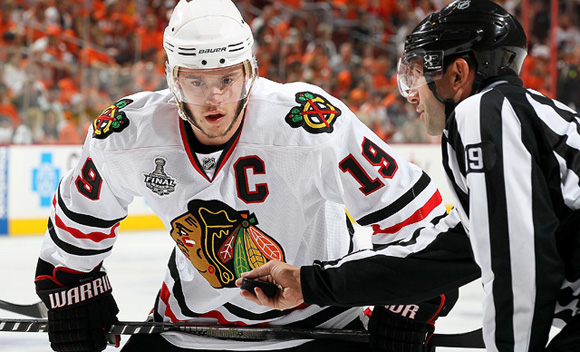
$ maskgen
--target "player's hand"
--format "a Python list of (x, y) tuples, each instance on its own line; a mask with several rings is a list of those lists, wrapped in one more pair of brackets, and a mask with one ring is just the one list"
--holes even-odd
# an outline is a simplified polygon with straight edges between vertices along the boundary
[[(300, 280), (300, 269), (289, 264), (282, 262), (273, 260), (249, 272), (241, 274), (243, 278), (255, 279), (274, 283), (280, 288), (276, 294), (272, 297), (268, 297), (259, 287), (255, 288), (253, 293), (246, 290), (241, 290), (241, 296), (257, 304), (280, 310), (290, 309), (296, 307), (304, 302)], [(242, 282), (241, 278), (236, 281), (236, 286), (240, 287)]]
[(435, 346), (430, 343), (435, 329), (435, 322), (438, 317), (446, 315), (458, 299), (457, 290), (449, 293), (419, 304), (407, 305), (379, 306), (375, 307), (369, 322), (368, 328), (370, 335), (370, 339), (369, 343), (372, 351), (401, 352), (431, 352), (435, 351)]
[(54, 269), (52, 273), (46, 274), (51, 267), (45, 262), (40, 261), (37, 270), (37, 278), (35, 282), (38, 294), (49, 310), (48, 315), (48, 335), (52, 350), (60, 352), (76, 351), (81, 352), (95, 352), (104, 350), (108, 343), (119, 346), (120, 339), (118, 335), (107, 335), (107, 331), (111, 325), (118, 322), (117, 315), (119, 311), (111, 292), (111, 288), (106, 273), (100, 271), (100, 266), (89, 273), (74, 272), (70, 270), (58, 270)]

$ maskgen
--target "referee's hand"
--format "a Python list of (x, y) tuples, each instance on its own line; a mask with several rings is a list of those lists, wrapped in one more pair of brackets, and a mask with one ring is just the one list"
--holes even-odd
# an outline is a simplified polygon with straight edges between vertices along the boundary
[(241, 278), (236, 281), (236, 286), (240, 287), (242, 282), (242, 278), (254, 279), (269, 282), (276, 284), (279, 288), (278, 292), (273, 296), (269, 297), (258, 287), (255, 288), (253, 293), (246, 290), (241, 290), (240, 294), (245, 298), (257, 304), (280, 310), (290, 309), (296, 307), (304, 302), (300, 280), (300, 268), (291, 265), (280, 261), (273, 260), (247, 273), (243, 273)]

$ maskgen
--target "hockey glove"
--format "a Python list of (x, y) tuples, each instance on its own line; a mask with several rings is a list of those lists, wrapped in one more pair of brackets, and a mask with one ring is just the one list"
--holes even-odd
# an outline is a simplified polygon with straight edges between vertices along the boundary
[(404, 352), (433, 352), (436, 347), (429, 343), (435, 329), (435, 320), (440, 316), (446, 315), (456, 302), (458, 297), (458, 293), (456, 289), (453, 293), (440, 296), (420, 304), (404, 305), (378, 306), (374, 308), (370, 319), (368, 328), (370, 335), (370, 346), (373, 351)]
[(52, 350), (60, 352), (76, 351), (89, 352), (98, 352), (105, 349), (108, 341), (114, 342), (118, 348), (120, 340), (118, 336), (107, 336), (106, 333), (110, 326), (118, 321), (116, 316), (119, 311), (112, 294), (112, 290), (106, 273), (101, 271), (100, 265), (89, 273), (76, 272), (69, 269), (56, 268), (40, 259), (37, 268), (37, 277), (35, 281), (37, 293), (48, 309), (48, 333)]

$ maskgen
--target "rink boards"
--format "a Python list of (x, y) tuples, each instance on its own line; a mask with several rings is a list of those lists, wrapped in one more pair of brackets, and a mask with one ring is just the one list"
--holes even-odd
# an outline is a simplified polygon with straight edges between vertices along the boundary
[[(80, 155), (81, 145), (33, 145), (27, 146), (11, 145), (0, 147), (0, 235), (8, 235), (17, 236), (43, 233), (45, 230), (54, 192), (64, 174), (76, 164)], [(391, 145), (399, 154), (423, 168), (434, 180), (440, 189), (446, 204), (450, 206), (450, 199), (441, 164), (440, 148), (439, 144), (395, 144)], [(143, 198), (136, 198), (129, 208), (129, 215), (121, 224), (122, 230), (148, 230), (163, 229), (163, 224), (152, 212)]]

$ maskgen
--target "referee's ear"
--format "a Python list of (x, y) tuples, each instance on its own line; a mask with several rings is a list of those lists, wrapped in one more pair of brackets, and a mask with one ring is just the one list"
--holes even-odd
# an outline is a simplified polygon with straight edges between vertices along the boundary
[(454, 93), (453, 95), (455, 103), (461, 101), (470, 96), (472, 92), (472, 88), (475, 78), (475, 70), (471, 68), (466, 60), (462, 58), (458, 58), (449, 66), (446, 73), (450, 79), (450, 87)]

